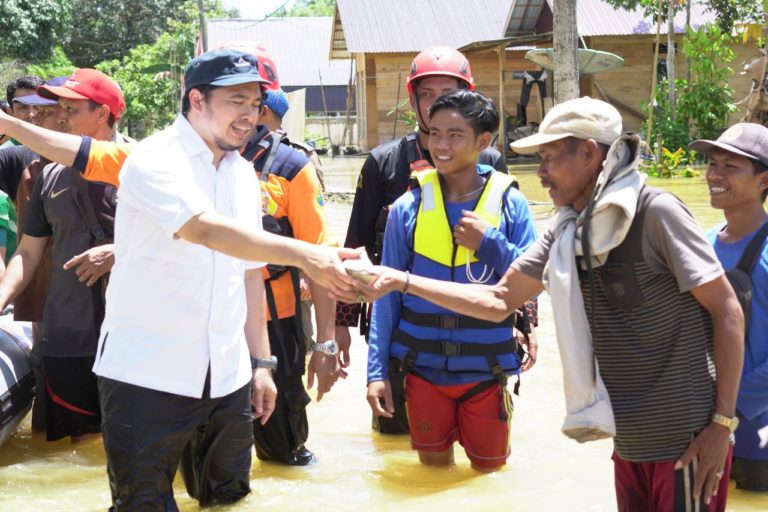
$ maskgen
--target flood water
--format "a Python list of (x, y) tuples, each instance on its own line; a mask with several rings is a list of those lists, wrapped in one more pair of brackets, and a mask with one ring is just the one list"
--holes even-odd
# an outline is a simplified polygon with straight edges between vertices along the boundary
[[(499, 507), (516, 511), (615, 511), (610, 440), (581, 445), (564, 437), (559, 431), (565, 409), (560, 364), (554, 336), (551, 307), (546, 293), (540, 298), (539, 356), (536, 366), (522, 378), (521, 396), (514, 398), (515, 408), (512, 425), (511, 454), (506, 467), (498, 473), (485, 475), (472, 470), (461, 448), (457, 446), (456, 466), (448, 469), (430, 468), (420, 465), (405, 436), (381, 436), (370, 431), (370, 411), (365, 399), (365, 371), (366, 345), (360, 336), (353, 339), (352, 362), (349, 379), (342, 381), (319, 403), (309, 404), (310, 438), (306, 445), (316, 453), (320, 463), (306, 468), (291, 468), (253, 460), (251, 494), (237, 505), (213, 510), (251, 511), (269, 509), (282, 511), (327, 510), (390, 510), (449, 511), (486, 510)], [(49, 443), (30, 433), (28, 417), (19, 433), (0, 449), (0, 511), (82, 511), (105, 510), (110, 502), (103, 450), (99, 439), (84, 445), (73, 445), (66, 441)], [(687, 203), (706, 229), (723, 220), (720, 213), (710, 209), (703, 179), (651, 180), (652, 184), (671, 190)], [(539, 233), (544, 230), (552, 210), (548, 197), (529, 165), (525, 171), (514, 170), (527, 197), (538, 204), (533, 207)], [(327, 188), (331, 191), (352, 191), (363, 159), (338, 159), (334, 161), (325, 158)], [(768, 495), (738, 491), (731, 487), (729, 511), (768, 511)], [(334, 231), (343, 239), (350, 210), (349, 204), (329, 203), (328, 211)], [(186, 511), (198, 510), (196, 502), (188, 497), (179, 478), (174, 486), (180, 507)]]

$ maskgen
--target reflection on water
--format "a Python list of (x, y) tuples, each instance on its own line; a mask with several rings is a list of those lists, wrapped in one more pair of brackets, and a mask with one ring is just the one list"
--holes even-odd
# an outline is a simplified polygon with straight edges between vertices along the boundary
[[(302, 511), (308, 508), (346, 510), (481, 510), (500, 506), (519, 511), (615, 511), (610, 440), (579, 445), (558, 433), (564, 411), (561, 370), (554, 337), (550, 303), (546, 294), (541, 297), (540, 355), (534, 370), (522, 377), (521, 396), (516, 397), (511, 440), (512, 453), (504, 470), (490, 476), (473, 471), (459, 446), (456, 466), (447, 470), (423, 467), (409, 447), (407, 438), (377, 435), (370, 432), (370, 412), (365, 399), (365, 343), (360, 337), (354, 338), (350, 376), (320, 402), (309, 405), (310, 435), (308, 444), (321, 461), (309, 468), (292, 468), (254, 461), (252, 472), (252, 492), (246, 500), (221, 510), (246, 511), (269, 508), (282, 511)], [(74, 446), (65, 441), (48, 443), (30, 433), (28, 418), (20, 432), (0, 449), (0, 511), (85, 511), (106, 509), (110, 501), (101, 441)], [(672, 191), (688, 203), (701, 223), (709, 228), (722, 220), (721, 214), (710, 209), (703, 180), (651, 181)], [(332, 162), (328, 157), (325, 162), (327, 188), (332, 191), (352, 190), (363, 159), (338, 159)], [(763, 511), (768, 509), (768, 496), (732, 490), (729, 511)], [(517, 173), (523, 189), (532, 201), (548, 202), (546, 191), (542, 190), (534, 173)], [(350, 205), (329, 204), (329, 216), (334, 230), (343, 240)], [(179, 479), (174, 487), (182, 510), (197, 510), (197, 504), (187, 496)], [(544, 230), (552, 210), (551, 205), (534, 206), (538, 230)]]

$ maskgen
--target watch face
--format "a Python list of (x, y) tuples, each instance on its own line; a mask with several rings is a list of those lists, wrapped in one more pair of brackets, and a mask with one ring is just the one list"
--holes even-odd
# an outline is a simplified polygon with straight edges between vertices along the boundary
[(338, 343), (332, 340), (325, 343), (326, 347), (326, 353), (331, 356), (335, 356), (339, 353)]

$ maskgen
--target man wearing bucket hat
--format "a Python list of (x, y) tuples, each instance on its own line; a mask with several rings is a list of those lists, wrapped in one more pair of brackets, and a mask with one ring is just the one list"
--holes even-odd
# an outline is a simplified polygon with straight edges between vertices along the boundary
[(727, 486), (729, 435), (734, 423), (736, 397), (743, 353), (743, 317), (736, 298), (713, 251), (688, 209), (675, 197), (644, 185), (645, 177), (638, 170), (641, 141), (637, 135), (622, 134), (621, 116), (612, 105), (588, 97), (557, 104), (545, 117), (538, 133), (511, 144), (516, 153), (539, 153), (541, 160), (538, 175), (558, 209), (552, 227), (525, 253), (516, 260), (499, 283), (492, 286), (452, 284), (384, 268), (372, 285), (357, 284), (370, 299), (392, 290), (405, 291), (468, 316), (501, 321), (520, 303), (547, 288), (551, 296), (564, 371), (567, 415), (562, 431), (580, 442), (614, 435), (615, 484), (619, 510), (685, 510), (686, 503), (707, 502), (710, 510), (724, 510)]
[(756, 491), (768, 491), (768, 244), (766, 240), (768, 217), (764, 205), (768, 191), (768, 128), (754, 123), (738, 123), (726, 130), (716, 141), (696, 140), (689, 147), (709, 157), (706, 176), (712, 207), (723, 211), (727, 222), (711, 230), (708, 236), (723, 267), (729, 270), (740, 265), (743, 256), (749, 252), (746, 273), (751, 286), (751, 303), (745, 304), (747, 315), (744, 362), (736, 408), (739, 423), (735, 433), (734, 457), (731, 474), (738, 488)]
[(266, 331), (264, 289), (259, 260), (299, 266), (330, 289), (349, 282), (338, 257), (355, 255), (268, 234), (261, 230), (259, 186), (252, 168), (236, 151), (250, 139), (257, 122), (265, 79), (258, 74), (255, 56), (236, 50), (217, 50), (193, 59), (186, 68), (182, 113), (171, 126), (141, 142), (129, 155), (120, 173), (120, 197), (115, 238), (116, 263), (110, 280), (106, 313), (94, 369), (98, 376), (113, 510), (178, 510), (171, 485), (184, 451), (182, 470), (189, 494), (205, 505), (238, 501), (248, 493), (253, 440), (252, 417), (266, 421), (273, 410), (276, 390), (270, 372), (279, 363), (271, 356)]

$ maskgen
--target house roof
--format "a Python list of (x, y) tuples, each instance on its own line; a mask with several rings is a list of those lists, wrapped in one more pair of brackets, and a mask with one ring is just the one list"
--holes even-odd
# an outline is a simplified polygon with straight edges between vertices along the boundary
[(332, 17), (290, 17), (288, 18), (271, 18), (263, 20), (235, 19), (212, 19), (207, 22), (208, 47), (212, 49), (236, 42), (260, 42), (266, 47), (277, 64), (280, 79), (282, 86), (320, 86), (321, 77), (323, 86), (340, 85), (347, 85), (350, 75), (351, 62), (347, 60), (329, 60), (328, 47), (332, 29)]
[[(644, 15), (643, 10), (639, 7), (631, 11), (615, 7), (602, 0), (579, 0), (577, 4), (577, 19), (579, 35), (585, 36), (656, 34), (656, 20)], [(551, 16), (552, 8), (554, 0), (515, 0), (513, 6), (507, 31), (507, 35), (521, 35), (533, 33), (539, 22), (541, 15), (548, 10), (546, 16)], [(691, 26), (695, 28), (701, 25), (715, 21), (716, 17), (715, 13), (708, 10), (700, 0), (694, 0), (691, 9)], [(686, 14), (682, 9), (674, 19), (675, 33), (684, 32)], [(667, 34), (667, 23), (662, 22), (661, 33)]]
[(441, 45), (457, 48), (476, 41), (501, 39), (505, 36), (508, 17), (513, 0), (417, 0), (336, 0), (334, 31), (332, 42), (331, 57), (335, 58), (353, 53), (385, 53), (416, 52), (432, 46)]

